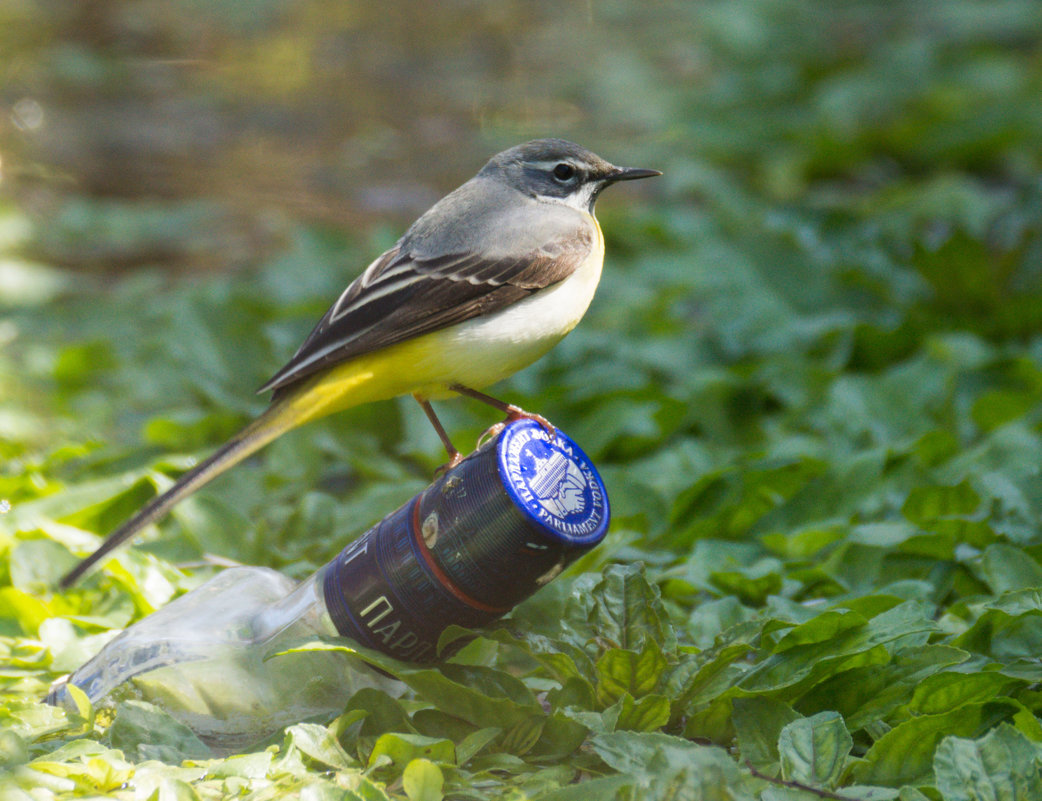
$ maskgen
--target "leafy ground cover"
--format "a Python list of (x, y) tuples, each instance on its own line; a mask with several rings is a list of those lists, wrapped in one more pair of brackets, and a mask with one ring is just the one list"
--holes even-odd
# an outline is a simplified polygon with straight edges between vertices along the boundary
[[(181, 506), (155, 532), (69, 593), (54, 593), (54, 580), (130, 511), (263, 406), (252, 394), (386, 236), (357, 242), (320, 228), (299, 226), (285, 252), (248, 272), (181, 281), (147, 270), (112, 282), (71, 275), (12, 256), (5, 262), (0, 361), (0, 787), (6, 797), (481, 799), (651, 798), (899, 801), (1042, 798), (1042, 342), (1041, 23), (1031, 3), (952, 3), (875, 17), (860, 5), (829, 11), (764, 3), (709, 7), (701, 57), (728, 70), (647, 101), (670, 124), (639, 161), (666, 170), (659, 197), (629, 206), (603, 204), (609, 263), (598, 299), (584, 323), (550, 356), (504, 385), (501, 393), (552, 418), (592, 455), (608, 482), (615, 518), (606, 543), (439, 669), (380, 663), (411, 687), (404, 701), (366, 690), (333, 722), (303, 722), (255, 752), (218, 758), (161, 711), (137, 703), (72, 716), (40, 703), (50, 681), (80, 664), (118, 630), (214, 573), (205, 553), (305, 576), (353, 536), (424, 486), (440, 458), (439, 443), (410, 401), (356, 410), (288, 435)], [(457, 402), (441, 407), (456, 439), (471, 442), (489, 422), (485, 411)], [(0, 235), (13, 255), (27, 233), (21, 211), (8, 205), (0, 216)]]

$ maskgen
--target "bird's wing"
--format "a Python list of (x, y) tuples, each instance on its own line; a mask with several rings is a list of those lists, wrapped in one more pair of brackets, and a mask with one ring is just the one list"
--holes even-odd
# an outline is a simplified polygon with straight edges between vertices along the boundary
[(401, 243), (379, 257), (336, 300), (289, 362), (258, 391), (283, 390), (308, 376), (351, 358), (480, 316), (496, 312), (571, 275), (589, 255), (593, 242), (593, 230), (584, 225), (526, 252), (511, 256), (487, 256), (463, 252), (424, 257), (404, 250)]

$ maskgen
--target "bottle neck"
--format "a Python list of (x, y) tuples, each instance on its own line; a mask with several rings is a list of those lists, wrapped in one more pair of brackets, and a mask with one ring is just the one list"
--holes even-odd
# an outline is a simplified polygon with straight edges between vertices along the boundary
[(292, 627), (298, 627), (302, 630), (319, 634), (337, 634), (336, 630), (326, 613), (325, 602), (322, 590), (322, 578), (326, 568), (322, 568), (310, 577), (303, 581), (284, 597), (264, 607), (252, 621), (254, 640), (267, 640)]

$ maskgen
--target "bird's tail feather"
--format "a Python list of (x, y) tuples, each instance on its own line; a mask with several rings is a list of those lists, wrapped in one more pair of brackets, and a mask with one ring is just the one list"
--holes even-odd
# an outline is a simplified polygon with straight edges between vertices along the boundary
[(80, 562), (60, 580), (60, 587), (65, 590), (72, 585), (92, 566), (114, 549), (148, 525), (162, 517), (181, 500), (300, 422), (299, 418), (287, 401), (276, 401), (259, 417), (210, 456), (180, 477), (172, 487), (154, 498), (108, 537), (97, 550)]

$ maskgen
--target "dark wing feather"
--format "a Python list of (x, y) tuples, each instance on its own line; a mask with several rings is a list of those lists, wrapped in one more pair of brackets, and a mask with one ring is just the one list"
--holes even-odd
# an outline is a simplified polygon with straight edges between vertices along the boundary
[(277, 394), (303, 379), (346, 360), (483, 315), (494, 313), (571, 275), (591, 252), (593, 234), (591, 227), (581, 226), (524, 255), (487, 258), (471, 253), (456, 253), (424, 258), (400, 251), (400, 245), (386, 252), (344, 291), (303, 343), (291, 360), (258, 391), (275, 390)]

